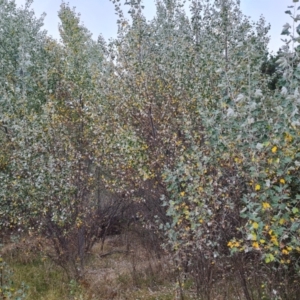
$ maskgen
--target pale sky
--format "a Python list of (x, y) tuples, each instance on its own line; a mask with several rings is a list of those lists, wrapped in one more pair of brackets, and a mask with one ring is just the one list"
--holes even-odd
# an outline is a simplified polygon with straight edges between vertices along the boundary
[[(87, 29), (93, 33), (93, 37), (96, 38), (101, 33), (106, 40), (112, 37), (116, 37), (117, 31), (117, 27), (116, 23), (117, 17), (115, 14), (114, 7), (110, 0), (69, 0), (68, 2), (71, 7), (76, 7), (76, 12), (81, 13), (81, 20)], [(283, 25), (290, 20), (284, 12), (290, 4), (291, 5), (299, 6), (300, 2), (294, 4), (292, 0), (241, 0), (241, 7), (244, 14), (251, 17), (252, 20), (257, 21), (262, 14), (265, 17), (266, 21), (271, 24), (271, 32), (270, 30), (271, 41), (269, 47), (275, 54), (282, 44), (281, 39), (285, 37), (280, 35)], [(59, 39), (58, 26), (59, 20), (57, 14), (62, 0), (33, 0), (32, 8), (39, 17), (44, 11), (47, 15), (44, 22), (44, 27), (52, 37)], [(155, 0), (144, 0), (145, 10), (144, 8), (144, 13), (149, 20), (155, 15)], [(16, 0), (17, 5), (23, 5), (26, 0)]]

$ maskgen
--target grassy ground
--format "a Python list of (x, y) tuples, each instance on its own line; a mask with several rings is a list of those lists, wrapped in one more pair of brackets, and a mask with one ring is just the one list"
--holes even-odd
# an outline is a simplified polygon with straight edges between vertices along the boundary
[(28, 243), (23, 245), (19, 243), (18, 246), (9, 245), (4, 249), (3, 258), (8, 264), (12, 272), (13, 288), (18, 289), (23, 282), (28, 288), (25, 299), (34, 300), (79, 299), (85, 300), (90, 299), (112, 299), (127, 300), (138, 299), (153, 300), (157, 299), (161, 300), (178, 299), (179, 295), (176, 288), (175, 279), (171, 268), (166, 257), (158, 258), (150, 251), (137, 242), (132, 242), (128, 253), (126, 250), (126, 244), (122, 236), (115, 236), (107, 239), (102, 250), (100, 242), (94, 246), (88, 260), (86, 270), (86, 276), (84, 280), (80, 282), (70, 281), (62, 269), (57, 266), (49, 259), (43, 256), (36, 247), (32, 246), (35, 242), (31, 242), (32, 249), (28, 249)]
[[(177, 280), (169, 258), (166, 254), (160, 252), (160, 257), (156, 256), (159, 252), (151, 250), (151, 245), (144, 242), (140, 239), (131, 237), (129, 250), (128, 252), (128, 239), (121, 235), (110, 237), (106, 240), (103, 249), (100, 243), (96, 244), (93, 248), (86, 263), (86, 271), (84, 280), (77, 282), (68, 278), (63, 270), (42, 254), (39, 240), (27, 238), (19, 243), (8, 243), (2, 248), (0, 255), (12, 271), (10, 286), (16, 292), (24, 282), (27, 287), (25, 300), (143, 300), (188, 300), (195, 299), (228, 300), (235, 299), (244, 300), (245, 297), (239, 276), (235, 274), (231, 277), (225, 277), (214, 283), (209, 297), (205, 296), (201, 297), (197, 296), (193, 283), (190, 279), (186, 279), (182, 288), (184, 299), (178, 287)], [(267, 293), (267, 286), (259, 278), (255, 278), (255, 283), (247, 278), (252, 296), (254, 300), (289, 299), (300, 299), (293, 296), (284, 298), (273, 298), (272, 290)], [(6, 270), (1, 270), (1, 259), (0, 262), (0, 287), (1, 289), (1, 276)], [(4, 300), (19, 299), (16, 297), (11, 297)], [(0, 290), (0, 300), (4, 299), (2, 294)]]

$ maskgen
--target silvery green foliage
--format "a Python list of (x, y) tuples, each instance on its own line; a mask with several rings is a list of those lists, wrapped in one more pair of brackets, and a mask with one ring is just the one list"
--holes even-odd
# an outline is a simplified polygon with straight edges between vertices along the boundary
[[(52, 40), (41, 31), (42, 20), (35, 19), (29, 8), (30, 2), (22, 9), (16, 9), (14, 1), (1, 1), (0, 52), (3, 71), (0, 76), (1, 101), (0, 122), (1, 130), (0, 140), (6, 144), (0, 150), (0, 201), (1, 226), (27, 228), (41, 232), (54, 239), (58, 262), (72, 261), (75, 276), (83, 274), (84, 253), (92, 244), (100, 206), (99, 188), (122, 195), (124, 199), (137, 200), (145, 215), (151, 222), (156, 214), (163, 223), (169, 243), (179, 257), (190, 255), (200, 256), (211, 262), (237, 252), (259, 251), (267, 262), (280, 258), (298, 247), (299, 195), (299, 133), (299, 55), (292, 45), (299, 41), (297, 26), (295, 35), (288, 24), (284, 26), (283, 34), (290, 36), (279, 60), (282, 83), (281, 90), (269, 91), (268, 86), (269, 78), (260, 71), (267, 54), (268, 27), (262, 18), (255, 24), (241, 13), (238, 0), (190, 1), (191, 18), (184, 11), (185, 0), (157, 0), (157, 12), (153, 20), (147, 21), (143, 15), (143, 1), (126, 1), (131, 20), (126, 19), (120, 7), (120, 1), (114, 1), (119, 18), (118, 38), (106, 45), (101, 37), (94, 41), (89, 31), (82, 25), (74, 10), (63, 3), (59, 12), (61, 43)], [(290, 12), (296, 24), (300, 18)]]
[[(45, 66), (42, 60), (43, 56), (43, 48), (45, 40), (45, 32), (39, 30), (43, 24), (43, 18), (37, 19), (30, 7), (31, 1), (27, 1), (24, 8), (16, 8), (15, 2), (4, 0), (0, 2), (0, 29), (1, 27), (0, 42), (1, 46), (0, 53), (1, 68), (0, 83), (1, 96), (0, 103), (0, 138), (1, 146), (0, 153), (1, 167), (0, 180), (1, 190), (0, 194), (2, 222), (6, 222), (9, 217), (9, 213), (14, 213), (10, 206), (14, 201), (15, 205), (18, 200), (13, 198), (9, 193), (11, 187), (14, 183), (16, 179), (15, 174), (9, 170), (9, 162), (15, 163), (14, 156), (16, 152), (21, 150), (18, 146), (18, 141), (22, 140), (26, 144), (21, 131), (28, 126), (28, 120), (32, 110), (39, 110), (41, 106), (41, 102), (45, 101), (44, 92), (39, 86), (45, 86)], [(16, 214), (13, 222), (18, 223)]]
[[(147, 23), (139, 6), (132, 11), (132, 26), (122, 17), (119, 23), (119, 38), (113, 45), (117, 75), (115, 79), (115, 104), (122, 132), (127, 125), (129, 136), (135, 135), (137, 143), (146, 144), (149, 149), (146, 153), (148, 162), (146, 166), (143, 151), (141, 161), (135, 160), (135, 165), (144, 179), (161, 175), (162, 168), (174, 165), (175, 160), (182, 150), (180, 144), (188, 148), (193, 144), (198, 146), (206, 140), (216, 141), (221, 132), (231, 131), (231, 118), (238, 116), (243, 123), (248, 124), (247, 116), (249, 109), (254, 109), (261, 90), (264, 88), (264, 82), (260, 77), (260, 69), (262, 58), (266, 53), (267, 40), (266, 36), (267, 29), (262, 19), (255, 25), (242, 15), (237, 4), (233, 2), (215, 2), (214, 4), (204, 1), (193, 2), (191, 7), (192, 17), (190, 21), (183, 9), (183, 3), (179, 1), (158, 1), (156, 18)], [(115, 157), (117, 163), (128, 165), (130, 156), (125, 152), (122, 159), (122, 150), (112, 154), (118, 156), (121, 162)], [(130, 145), (126, 145), (125, 150), (130, 152)], [(131, 3), (132, 6), (141, 5)], [(225, 124), (219, 124), (221, 120)]]
[[(267, 49), (268, 38), (266, 36), (268, 28), (262, 19), (256, 24), (250, 22), (249, 18), (244, 17), (239, 8), (238, 2), (232, 1), (216, 1), (212, 3), (205, 1), (193, 1), (191, 7), (192, 18), (191, 23), (192, 31), (190, 51), (192, 57), (190, 67), (184, 70), (191, 76), (182, 76), (183, 85), (189, 87), (189, 102), (194, 104), (183, 117), (182, 127), (189, 145), (177, 158), (177, 168), (168, 170), (166, 174), (171, 200), (168, 214), (174, 217), (170, 230), (171, 239), (179, 243), (188, 243), (189, 231), (194, 232), (198, 240), (193, 245), (196, 251), (200, 250), (212, 259), (226, 250), (226, 241), (233, 233), (235, 226), (241, 225), (238, 212), (243, 194), (243, 171), (239, 174), (237, 169), (230, 165), (230, 161), (236, 153), (234, 149), (236, 145), (244, 145), (258, 134), (249, 129), (258, 113), (258, 107), (263, 105), (264, 96), (268, 93), (266, 89), (266, 80), (261, 76), (260, 68)], [(236, 217), (236, 225), (231, 224)], [(188, 83), (185, 78), (190, 78)], [(178, 57), (184, 57), (183, 53)]]
[[(79, 23), (79, 19), (73, 10), (63, 4), (60, 9), (62, 45), (49, 38), (44, 38), (39, 46), (40, 54), (30, 74), (30, 61), (22, 65), (22, 74), (17, 76), (15, 89), (20, 97), (7, 96), (5, 104), (9, 104), (3, 116), (9, 118), (3, 120), (3, 134), (1, 138), (6, 141), (6, 147), (2, 149), (0, 174), (1, 178), (0, 209), (2, 229), (19, 228), (41, 233), (52, 240), (56, 253), (53, 258), (67, 269), (71, 276), (80, 277), (83, 271), (85, 254), (94, 242), (99, 226), (100, 210), (100, 184), (100, 173), (96, 167), (101, 165), (101, 139), (103, 135), (100, 126), (103, 119), (100, 114), (104, 112), (101, 103), (101, 91), (96, 90), (103, 72), (104, 51), (105, 45), (100, 37), (97, 43), (92, 40), (89, 32)], [(24, 40), (24, 50), (29, 46), (32, 51), (34, 42), (41, 34), (36, 24), (36, 31), (28, 32), (28, 40)], [(31, 100), (43, 100), (36, 109), (30, 109)], [(44, 74), (44, 81), (39, 81), (38, 73)], [(27, 29), (26, 24), (21, 23), (23, 31)], [(8, 12), (7, 20), (13, 23)], [(23, 82), (23, 76), (29, 79)], [(18, 80), (23, 84), (18, 87)]]
[[(260, 72), (261, 65), (266, 54), (267, 38), (267, 30), (262, 19), (256, 26), (240, 14), (238, 5), (231, 1), (216, 1), (212, 4), (200, 1), (192, 6), (194, 18), (200, 24), (193, 24), (199, 52), (195, 54), (195, 66), (199, 65), (199, 81), (193, 84), (196, 101), (196, 111), (200, 116), (184, 124), (186, 135), (191, 144), (178, 158), (177, 166), (173, 169), (169, 168), (165, 175), (171, 199), (164, 198), (164, 202), (172, 219), (172, 223), (167, 226), (171, 243), (178, 253), (198, 253), (213, 261), (228, 254), (228, 247), (234, 253), (258, 251), (266, 262), (279, 261), (284, 264), (291, 262), (291, 257), (285, 256), (299, 248), (298, 227), (299, 213), (298, 164), (299, 154), (297, 149), (299, 142), (299, 112), (298, 89), (299, 83), (297, 62), (298, 58), (298, 49), (294, 50), (289, 41), (283, 49), (279, 62), (283, 78), (283, 86), (281, 90), (271, 91), (266, 87), (267, 79)], [(283, 33), (289, 35), (290, 25), (285, 25)], [(297, 36), (291, 35), (291, 41), (297, 41)], [(193, 116), (191, 109), (187, 118)], [(298, 18), (294, 14), (293, 18), (296, 23)]]
[[(17, 109), (22, 116), (22, 109), (35, 107), (41, 99), (37, 99), (35, 91), (39, 83), (44, 84), (45, 79), (42, 59), (43, 55), (42, 50), (45, 39), (45, 32), (41, 31), (41, 27), (43, 24), (43, 17), (38, 19), (34, 16), (34, 12), (30, 8), (31, 1), (27, 1), (24, 8), (17, 8), (15, 2), (3, 0), (0, 4), (1, 10), (0, 12), (1, 16), (1, 63), (2, 67), (1, 76), (1, 91), (2, 95), (1, 104), (1, 113), (15, 113)], [(7, 122), (10, 118), (6, 115), (2, 116), (2, 121)], [(24, 101), (27, 96), (29, 101)]]
[[(115, 163), (115, 173), (120, 189), (126, 189), (141, 201), (146, 201), (151, 207), (151, 213), (157, 212), (160, 216), (166, 218), (159, 204), (159, 195), (165, 192), (161, 179), (162, 171), (166, 164), (173, 164), (177, 150), (175, 144), (178, 135), (182, 129), (183, 116), (188, 106), (190, 106), (188, 93), (190, 76), (186, 68), (190, 68), (192, 56), (192, 32), (189, 25), (189, 21), (182, 7), (177, 7), (175, 2), (162, 1), (157, 3), (157, 16), (148, 23), (142, 15), (142, 4), (131, 4), (132, 24), (122, 16), (120, 22), (118, 39), (111, 44), (111, 56), (114, 60), (115, 68), (110, 84), (114, 93), (108, 91), (113, 112), (117, 121), (115, 125), (115, 134), (112, 139), (110, 155)], [(150, 188), (153, 183), (156, 189)]]

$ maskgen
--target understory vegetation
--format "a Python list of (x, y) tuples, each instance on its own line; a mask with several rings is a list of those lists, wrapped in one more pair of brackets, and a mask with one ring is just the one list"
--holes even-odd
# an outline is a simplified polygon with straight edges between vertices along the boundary
[(54, 40), (42, 29), (43, 17), (37, 18), (30, 7), (32, 1), (27, 0), (24, 7), (18, 8), (13, 0), (0, 0), (0, 299), (247, 299), (298, 299), (300, 274), (300, 121), (299, 117), (300, 95), (299, 87), (300, 75), (300, 13), (295, 0), (285, 13), (291, 16), (291, 23), (283, 25), (283, 44), (275, 56), (268, 52), (268, 26), (263, 19), (253, 22), (241, 12), (239, 0), (190, 0), (187, 14), (185, 0), (156, 0), (156, 16), (151, 20), (145, 20), (142, 0), (126, 0), (130, 19), (124, 16), (120, 0), (113, 0), (118, 18), (118, 35), (107, 43), (100, 35), (96, 41), (81, 23), (79, 16), (68, 4), (62, 3), (59, 12), (61, 41)]

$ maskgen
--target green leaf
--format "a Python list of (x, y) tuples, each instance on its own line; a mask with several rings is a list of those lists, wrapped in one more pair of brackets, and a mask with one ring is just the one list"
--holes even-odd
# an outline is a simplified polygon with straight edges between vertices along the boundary
[(293, 232), (295, 232), (299, 227), (299, 223), (297, 222), (293, 222), (290, 230)]
[(289, 35), (290, 33), (289, 29), (291, 28), (290, 24), (288, 23), (286, 23), (283, 27), (283, 29), (281, 33), (281, 35)]
[(265, 262), (268, 263), (273, 262), (275, 259), (273, 255), (274, 254), (266, 254), (265, 258)]

